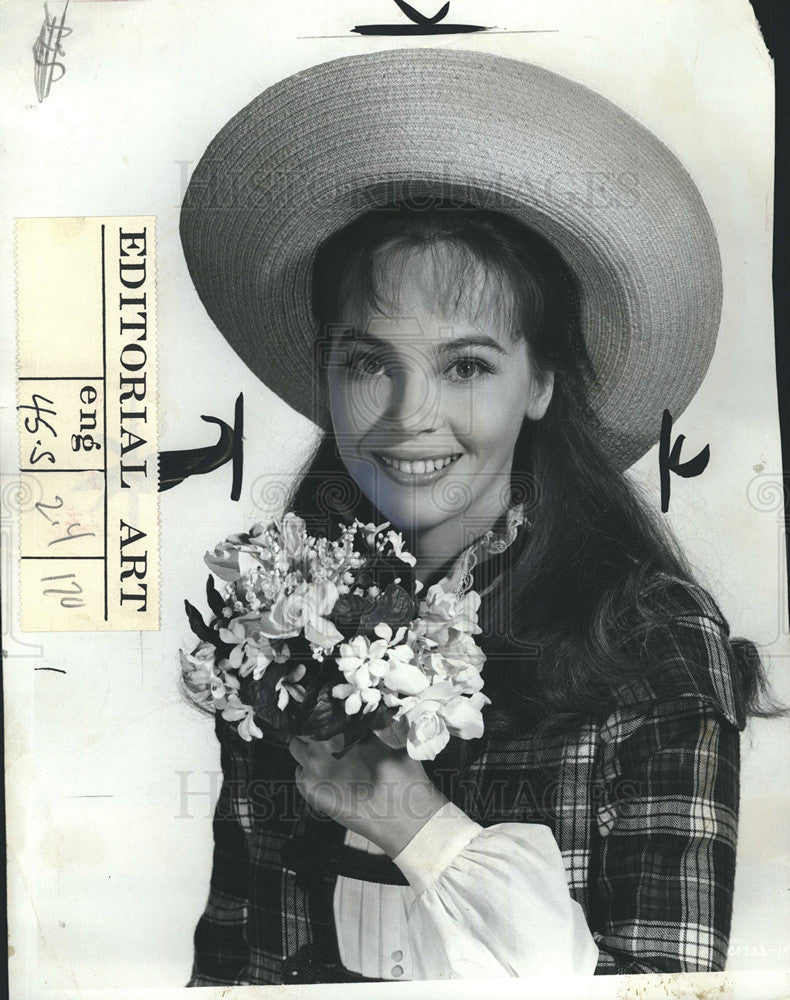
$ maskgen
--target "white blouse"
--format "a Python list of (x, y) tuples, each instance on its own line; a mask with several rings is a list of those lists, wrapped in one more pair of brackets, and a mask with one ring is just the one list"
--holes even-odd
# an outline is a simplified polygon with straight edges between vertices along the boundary
[[(550, 829), (544, 825), (508, 822), (484, 828), (449, 801), (423, 827), (394, 860), (410, 885), (384, 885), (339, 876), (334, 893), (334, 914), (341, 960), (348, 969), (371, 979), (414, 980), (451, 978), (520, 977), (542, 973), (592, 975), (599, 954), (580, 906), (570, 895), (562, 855)], [(489, 531), (460, 555), (443, 584), (461, 591), (471, 585), (474, 566), (492, 553), (502, 552), (512, 543), (525, 519), (523, 504), (508, 510), (504, 532)], [(375, 854), (383, 854), (379, 846), (348, 830), (345, 844)]]
[[(570, 897), (562, 856), (549, 828), (538, 824), (504, 823), (484, 828), (449, 801), (432, 817), (394, 860), (408, 880), (409, 886), (385, 885), (339, 876), (334, 895), (334, 913), (341, 960), (348, 969), (372, 979), (410, 979), (477, 978), (503, 976), (520, 977), (542, 973), (592, 975), (598, 960), (598, 952), (580, 905)], [(376, 845), (349, 830), (344, 843), (374, 854), (384, 853)]]

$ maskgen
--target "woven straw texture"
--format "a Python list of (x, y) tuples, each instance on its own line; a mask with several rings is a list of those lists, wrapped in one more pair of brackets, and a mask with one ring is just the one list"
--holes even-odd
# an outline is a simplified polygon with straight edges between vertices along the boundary
[(294, 75), (269, 88), (235, 116), (214, 139), (194, 171), (181, 211), (181, 238), (194, 285), (213, 321), (249, 368), (288, 404), (324, 427), (329, 414), (319, 378), (320, 350), (308, 296), (313, 252), (325, 237), (366, 210), (397, 200), (426, 205), (436, 198), (456, 198), (515, 216), (550, 240), (570, 264), (582, 286), (583, 329), (597, 377), (589, 396), (600, 421), (604, 445), (622, 469), (630, 465), (658, 439), (664, 407), (676, 418), (690, 401), (704, 377), (714, 349), (721, 311), (721, 266), (714, 229), (695, 184), (675, 156), (653, 134), (612, 103), (587, 88), (538, 67), (502, 57), (459, 50), (401, 49), (333, 60)]

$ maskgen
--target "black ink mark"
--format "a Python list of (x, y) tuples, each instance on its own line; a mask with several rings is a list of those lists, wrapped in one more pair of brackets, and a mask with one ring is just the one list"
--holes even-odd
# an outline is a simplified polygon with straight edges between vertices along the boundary
[(45, 512), (43, 508), (57, 510), (63, 506), (63, 499), (57, 495), (53, 498), (58, 502), (54, 504), (47, 504), (42, 501), (36, 502), (34, 506), (42, 516), (44, 516), (52, 525), (57, 525), (61, 522), (57, 521), (53, 521)]
[[(42, 403), (48, 403), (54, 405), (52, 400), (38, 393), (34, 393), (31, 398), (32, 405), (20, 404), (16, 409), (21, 410), (30, 410), (34, 411), (33, 415), (26, 416), (23, 423), (26, 431), (31, 434), (44, 433), (40, 430), (42, 426), (56, 438), (58, 433), (51, 424), (44, 418), (44, 414), (52, 417), (57, 416), (56, 410), (42, 405)], [(43, 447), (41, 439), (37, 439), (28, 459), (30, 466), (36, 465), (40, 460), (46, 457), (51, 464), (55, 464), (55, 458), (53, 453), (49, 451), (37, 452), (38, 448)]]
[(36, 671), (46, 671), (59, 672), (66, 675), (66, 671), (60, 668), (48, 667), (38, 667), (33, 669)]
[(43, 414), (51, 416), (57, 416), (56, 410), (45, 407), (41, 405), (42, 402), (54, 405), (52, 400), (38, 393), (34, 393), (31, 398), (33, 405), (19, 405), (18, 410), (34, 410), (34, 416), (26, 416), (24, 422), (25, 429), (32, 434), (39, 433), (39, 429), (42, 424), (51, 432), (54, 437), (57, 437), (57, 433), (47, 420), (44, 419)]
[(441, 8), (437, 13), (430, 17), (423, 14), (403, 0), (395, 0), (398, 7), (414, 23), (408, 24), (381, 24), (359, 25), (353, 28), (353, 32), (363, 35), (420, 35), (465, 33), (485, 31), (490, 29), (480, 25), (442, 23), (449, 12), (449, 0)]
[(701, 475), (709, 463), (710, 455), (710, 447), (706, 444), (698, 454), (685, 462), (680, 461), (681, 450), (685, 439), (685, 435), (680, 434), (672, 446), (671, 437), (673, 419), (668, 409), (664, 409), (663, 413), (659, 449), (659, 458), (661, 509), (664, 514), (668, 511), (670, 498), (670, 473), (674, 473), (683, 478), (689, 478)]
[(51, 464), (55, 464), (55, 458), (53, 452), (47, 451), (37, 452), (37, 448), (42, 446), (40, 440), (37, 440), (35, 445), (29, 457), (29, 461), (31, 466), (35, 465), (44, 458), (47, 458)]
[[(45, 18), (38, 37), (33, 46), (35, 69), (34, 79), (39, 102), (43, 101), (49, 94), (52, 83), (63, 78), (66, 70), (63, 63), (58, 61), (58, 56), (66, 55), (61, 44), (62, 39), (70, 34), (73, 29), (65, 27), (65, 20), (70, 0), (66, 1), (60, 21), (49, 13), (47, 2), (44, 3)], [(60, 71), (56, 78), (53, 74), (56, 69)]]
[(159, 491), (163, 492), (181, 483), (190, 476), (209, 473), (231, 460), (233, 472), (231, 499), (236, 502), (240, 499), (243, 473), (243, 392), (236, 398), (233, 428), (217, 417), (202, 415), (201, 420), (217, 424), (220, 428), (220, 439), (215, 445), (182, 451), (162, 452), (159, 457)]

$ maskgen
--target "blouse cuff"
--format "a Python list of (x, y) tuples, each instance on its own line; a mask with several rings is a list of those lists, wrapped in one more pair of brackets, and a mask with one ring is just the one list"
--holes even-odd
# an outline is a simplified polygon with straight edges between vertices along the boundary
[(393, 860), (408, 881), (415, 894), (419, 895), (438, 878), (445, 869), (483, 828), (453, 803), (448, 801), (437, 811)]

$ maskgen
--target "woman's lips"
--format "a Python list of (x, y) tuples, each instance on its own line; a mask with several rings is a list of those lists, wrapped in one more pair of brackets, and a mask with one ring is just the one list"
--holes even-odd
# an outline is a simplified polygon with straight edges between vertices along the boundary
[(374, 456), (390, 476), (397, 481), (411, 484), (431, 482), (436, 479), (449, 467), (454, 464), (462, 457), (461, 453), (454, 453), (439, 457), (427, 457), (415, 460), (399, 458), (374, 452)]

